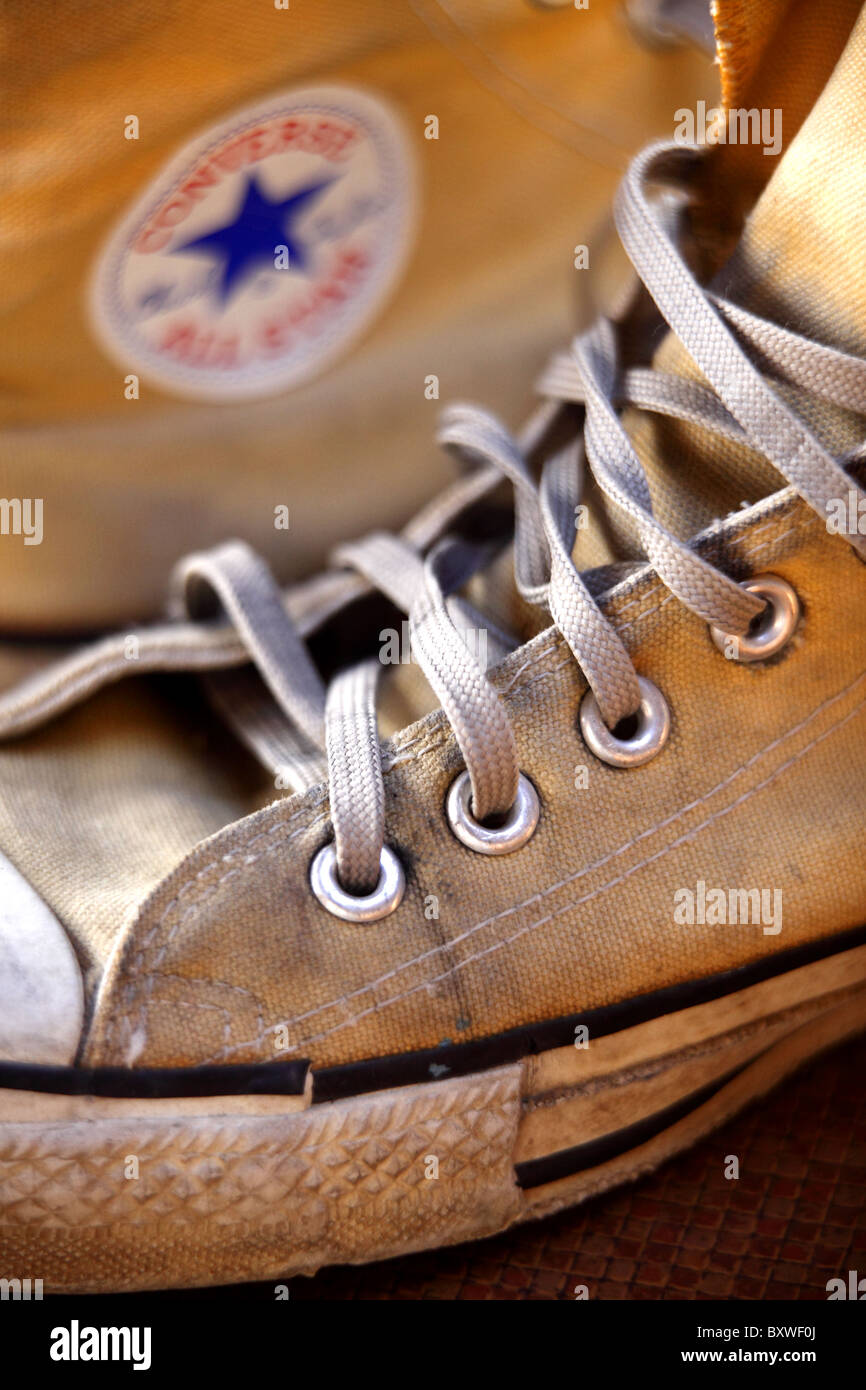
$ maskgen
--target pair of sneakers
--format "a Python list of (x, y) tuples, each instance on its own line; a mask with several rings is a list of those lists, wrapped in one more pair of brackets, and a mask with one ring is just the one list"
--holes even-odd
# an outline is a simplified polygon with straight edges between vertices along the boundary
[[(43, 543), (20, 544), (3, 597), (9, 616), (0, 709), (0, 1228), (7, 1266), (39, 1269), (53, 1290), (128, 1290), (270, 1278), (480, 1237), (569, 1205), (646, 1171), (715, 1127), (806, 1059), (866, 1026), (866, 869), (859, 839), (866, 803), (866, 278), (863, 273), (866, 123), (861, 101), (866, 22), (857, 5), (718, 0), (715, 17), (722, 104), (693, 94), (708, 75), (697, 51), (671, 49), (695, 86), (668, 111), (669, 137), (632, 158), (614, 200), (615, 229), (631, 268), (610, 313), (594, 318), (541, 368), (537, 403), (517, 430), (484, 406), (450, 405), (437, 438), (459, 472), (398, 530), (370, 525), (406, 500), (391, 480), (412, 470), (387, 417), (388, 366), (433, 381), (473, 346), (419, 271), (404, 329), (338, 361), (393, 289), (409, 223), (410, 160), (392, 114), (366, 91), (338, 83), (263, 101), (196, 140), (153, 178), (101, 251), (88, 293), (94, 345), (52, 424), (19, 429), (20, 459), (46, 484)], [(428, 51), (415, 25), (453, 24), (468, 55), (523, 96), (516, 127), (563, 115), (529, 74), (556, 71), (558, 39), (529, 53), (517, 0), (493, 38), (471, 11), (415, 7), (391, 52), (383, 16), (366, 16), (388, 81), (417, 101), (436, 156), (439, 37)], [(192, 475), (200, 508), (248, 494), (245, 526), (260, 530), (267, 496), (270, 566), (246, 533), (176, 562), (163, 621), (148, 615), (152, 563), (198, 522), (181, 504)], [(280, 586), (297, 521), (268, 453), (284, 425), (319, 442), (286, 463), (288, 493), (301, 476), (342, 532), (325, 567)], [(580, 188), (556, 185), (550, 212), (520, 197), (469, 318), (477, 351), (485, 295), (508, 304), (526, 230), (555, 217), (581, 275)], [(87, 415), (121, 381), (134, 411), (154, 389), (231, 404), (184, 406), (149, 405), (140, 427)], [(457, 336), (427, 373), (407, 325), (426, 305)], [(55, 656), (32, 636), (68, 633), (73, 610), (91, 628), (113, 610), (125, 626)], [(470, 227), (501, 188), (478, 164), (460, 208)], [(590, 43), (587, 15), (563, 6), (530, 19)], [(298, 52), (320, 63), (323, 32), (297, 7)], [(164, 62), (173, 46), (139, 31), (113, 38)], [(372, 54), (347, 31), (340, 61), (370, 77)], [(490, 337), (481, 370), (508, 374), (511, 342)], [(120, 487), (104, 467), (111, 445), (135, 437)], [(150, 506), (147, 535), (128, 532), (134, 479)], [(342, 430), (342, 473), (318, 468), (316, 450)], [(61, 63), (38, 84), (48, 109), (70, 80)], [(655, 23), (701, 25), (698, 7), (671, 6)], [(527, 152), (507, 162), (518, 191), (536, 177)], [(60, 460), (104, 449), (83, 479)], [(189, 51), (169, 79), (197, 92)], [(532, 326), (532, 283), (522, 280), (521, 312)], [(357, 413), (339, 422), (341, 388)]]

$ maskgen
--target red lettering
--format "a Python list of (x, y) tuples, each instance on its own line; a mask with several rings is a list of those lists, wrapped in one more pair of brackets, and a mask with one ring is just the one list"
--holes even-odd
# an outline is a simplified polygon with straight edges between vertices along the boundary
[(243, 165), (244, 139), (241, 137), (230, 142), (212, 156), (212, 162), (222, 169), (228, 172), (236, 172)]
[(189, 213), (191, 200), (187, 197), (179, 197), (173, 199), (161, 208), (154, 220), (154, 225), (158, 227), (174, 227), (184, 220)]
[(250, 132), (245, 138), (248, 159), (250, 163), (257, 162), (276, 152), (278, 145), (277, 133), (272, 125), (259, 128)]
[(217, 171), (209, 163), (200, 166), (182, 186), (180, 191), (197, 201), (205, 195), (206, 190), (218, 184), (220, 180)]
[(133, 250), (142, 254), (150, 254), (160, 250), (171, 240), (171, 231), (150, 227), (142, 230), (133, 244)]
[(219, 335), (214, 329), (199, 331), (193, 323), (174, 323), (166, 330), (160, 345), (162, 350), (191, 365), (202, 367), (231, 368), (237, 364), (239, 342), (236, 334)]
[(161, 347), (163, 351), (169, 352), (182, 360), (191, 360), (192, 351), (196, 336), (196, 329), (190, 324), (175, 324), (168, 328), (162, 340)]
[(357, 138), (357, 130), (327, 119), (317, 122), (311, 137), (309, 148), (333, 162), (345, 157), (349, 147)]
[(278, 138), (284, 146), (289, 146), (297, 142), (300, 137), (307, 131), (308, 121), (298, 118), (285, 118), (278, 123)]

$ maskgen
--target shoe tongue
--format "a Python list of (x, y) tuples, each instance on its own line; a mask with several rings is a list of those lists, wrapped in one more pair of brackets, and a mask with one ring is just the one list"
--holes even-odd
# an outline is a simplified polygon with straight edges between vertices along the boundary
[[(866, 74), (866, 11), (858, 18), (861, 0), (725, 0), (717, 0), (714, 11), (723, 110), (766, 110), (783, 137), (781, 156), (765, 155), (761, 144), (724, 144), (707, 151), (703, 204), (697, 214), (695, 232), (707, 265), (724, 268), (713, 281), (720, 293), (753, 312), (824, 343), (866, 356), (866, 286), (860, 230), (866, 221), (866, 113), (861, 96)], [(712, 522), (785, 486), (785, 481), (761, 454), (693, 425), (629, 409), (622, 418), (646, 471), (656, 517), (685, 541)], [(587, 477), (583, 500), (587, 508), (574, 559), (593, 588), (643, 553), (629, 523)], [(840, 454), (862, 439), (862, 422), (815, 399), (775, 385), (832, 452)], [(483, 611), (494, 611), (500, 624), (527, 639), (537, 627), (498, 570), (480, 577), (473, 597)], [(699, 380), (701, 374), (673, 331), (663, 339), (652, 361), (659, 370)], [(609, 301), (614, 272), (602, 274), (601, 302)]]
[[(711, 265), (726, 265), (715, 281), (720, 293), (756, 313), (830, 345), (866, 356), (866, 280), (858, 230), (866, 224), (866, 145), (866, 111), (860, 98), (866, 75), (866, 9), (858, 22), (859, 0), (787, 0), (716, 0), (715, 17), (723, 108), (781, 110), (782, 155), (766, 156), (761, 145), (719, 145), (708, 156), (709, 184), (715, 191), (699, 231)], [(685, 540), (715, 520), (782, 487), (785, 482), (763, 456), (694, 426), (637, 411), (625, 411), (624, 422), (645, 467), (657, 518)], [(574, 557), (595, 590), (615, 581), (618, 566), (641, 556), (633, 533), (589, 479), (584, 497), (588, 511)], [(506, 554), (472, 583), (471, 596), (481, 610), (525, 641), (545, 625), (544, 614), (525, 605), (514, 589), (511, 554)], [(840, 452), (858, 442), (849, 418), (811, 398), (805, 407), (801, 395), (788, 397), (830, 448)], [(411, 669), (403, 667), (383, 683), (383, 706), (398, 728), (410, 705), (417, 715), (430, 705)], [(698, 370), (675, 334), (669, 332), (654, 356), (654, 365), (667, 372), (698, 379)], [(747, 208), (752, 208), (732, 256), (731, 242)], [(602, 301), (611, 291), (602, 266)]]
[(866, 353), (866, 276), (863, 271), (863, 228), (866, 223), (866, 116), (862, 96), (866, 70), (866, 12), (864, 8), (827, 83), (778, 166), (749, 219), (726, 274), (726, 291), (756, 312), (814, 338), (859, 355)]
[[(866, 10), (856, 19), (857, 6), (833, 1), (806, 27), (802, 11), (820, 7), (792, 5), (762, 56), (758, 50), (770, 30), (766, 10), (755, 6), (761, 25), (743, 33), (731, 20), (750, 7), (721, 2), (716, 16), (724, 107), (780, 110), (784, 151), (778, 161), (764, 155), (761, 146), (721, 145), (708, 156), (711, 186), (723, 193), (715, 202), (716, 265), (728, 210), (751, 201), (768, 166), (776, 165), (746, 221), (738, 247), (714, 282), (723, 295), (760, 315), (824, 343), (866, 356), (866, 276), (863, 269), (863, 229), (866, 221), (866, 110), (861, 99), (866, 69)], [(676, 533), (686, 538), (713, 520), (784, 485), (779, 475), (761, 456), (693, 426), (630, 412), (626, 422), (647, 471), (657, 515)], [(841, 452), (858, 442), (854, 422), (833, 408), (801, 397), (787, 396), (832, 451)], [(700, 375), (679, 340), (670, 332), (653, 360), (658, 369), (692, 378)]]

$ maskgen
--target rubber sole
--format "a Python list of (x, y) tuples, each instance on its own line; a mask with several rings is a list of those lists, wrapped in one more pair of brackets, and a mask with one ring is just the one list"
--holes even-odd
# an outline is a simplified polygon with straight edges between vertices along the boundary
[(491, 1235), (516, 1223), (549, 1214), (644, 1174), (707, 1134), (813, 1056), (866, 1028), (866, 945), (770, 978), (737, 992), (572, 1046), (554, 1048), (490, 1070), (313, 1104), (310, 1084), (303, 1095), (140, 1099), (0, 1090), (0, 1272), (5, 1277), (42, 1278), (46, 1292), (126, 1291), (284, 1278), (336, 1263), (359, 1263)]

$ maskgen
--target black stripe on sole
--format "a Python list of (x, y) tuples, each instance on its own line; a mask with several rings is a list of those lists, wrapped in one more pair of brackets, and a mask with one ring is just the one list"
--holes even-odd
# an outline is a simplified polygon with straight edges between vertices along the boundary
[(135, 1068), (113, 1067), (90, 1068), (62, 1067), (6, 1062), (0, 1064), (0, 1088), (69, 1095), (88, 1095), (106, 1098), (143, 1099), (257, 1095), (278, 1095), (295, 1096), (303, 1094), (309, 1064), (305, 1059), (287, 1061), (224, 1066), (206, 1066), (187, 1068)]
[(691, 1113), (722, 1090), (725, 1085), (746, 1068), (741, 1066), (666, 1107), (630, 1125), (582, 1144), (515, 1165), (515, 1173), (518, 1186), (525, 1189), (540, 1186), (598, 1166), (644, 1144)]
[(458, 1076), (499, 1066), (573, 1043), (577, 1025), (587, 1026), (590, 1039), (610, 1035), (666, 1015), (712, 1001), (784, 973), (866, 944), (866, 925), (804, 945), (780, 951), (751, 964), (627, 999), (614, 1004), (513, 1029), (496, 1036), (458, 1044), (450, 1042), (425, 1050), (313, 1070), (313, 1103), (320, 1103), (375, 1090)]
[[(378, 1090), (433, 1081), (484, 1071), (572, 1043), (576, 1026), (587, 1026), (591, 1038), (605, 1036), (717, 999), (801, 967), (866, 944), (866, 925), (769, 955), (750, 964), (627, 999), (614, 1004), (519, 1027), (494, 1036), (461, 1043), (445, 1042), (431, 1048), (313, 1070), (313, 1103), (324, 1103)], [(170, 1098), (245, 1095), (303, 1095), (309, 1064), (307, 1058), (237, 1065), (170, 1068), (76, 1068), (0, 1062), (0, 1088), (73, 1095), (84, 1094), (114, 1098)]]

